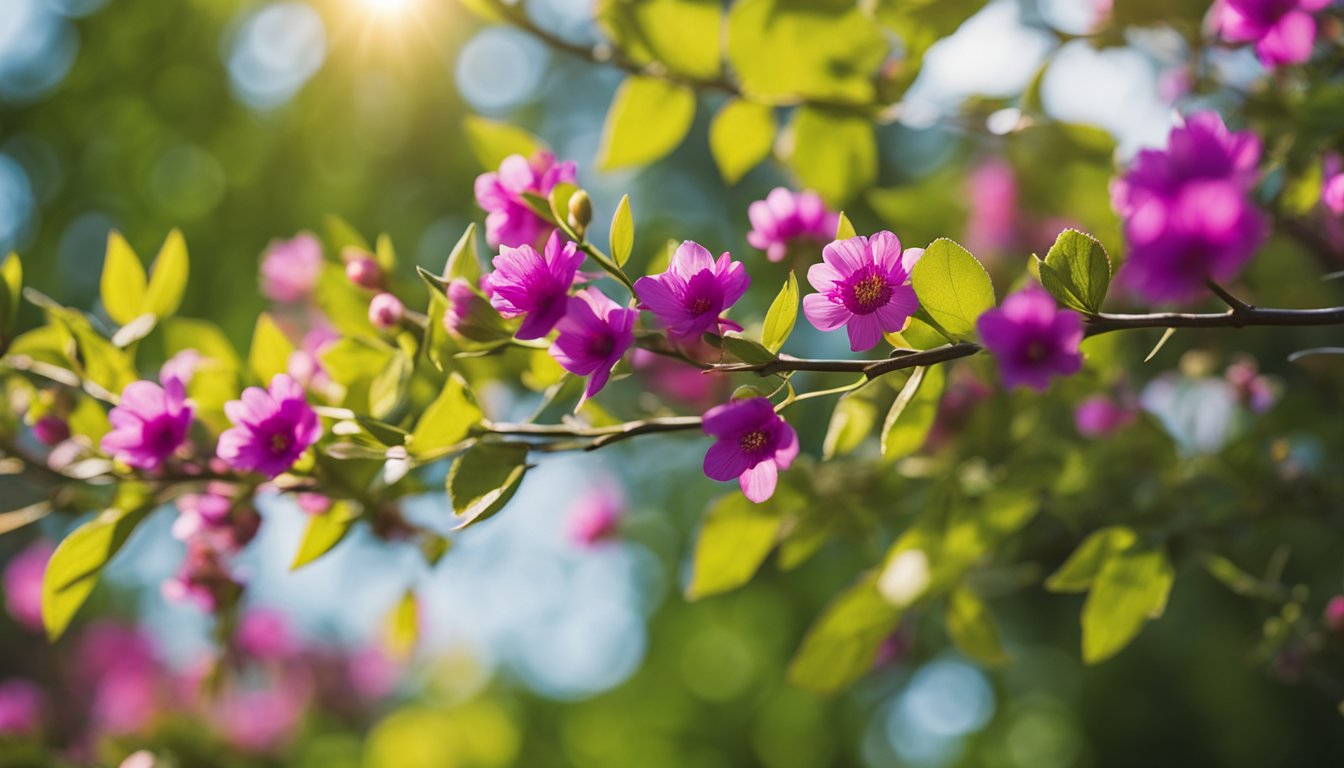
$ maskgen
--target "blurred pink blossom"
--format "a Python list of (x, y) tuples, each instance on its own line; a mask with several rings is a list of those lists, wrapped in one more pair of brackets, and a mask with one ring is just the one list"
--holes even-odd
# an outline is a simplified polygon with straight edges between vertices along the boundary
[(612, 481), (603, 479), (596, 482), (570, 505), (567, 528), (570, 541), (581, 547), (590, 548), (613, 535), (625, 510), (626, 502), (618, 486)]
[(275, 660), (287, 657), (296, 652), (298, 645), (286, 615), (274, 609), (253, 609), (245, 614), (239, 624), (235, 637), (235, 641), (240, 651), (249, 656), (261, 660)]
[(45, 703), (45, 697), (41, 688), (35, 683), (28, 680), (15, 678), (0, 682), (0, 736), (15, 736), (32, 735), (40, 729), (42, 722), (42, 713)]
[(1137, 404), (1129, 404), (1107, 394), (1099, 394), (1087, 398), (1075, 408), (1074, 415), (1075, 427), (1081, 436), (1094, 439), (1106, 437), (1134, 422), (1137, 415)]
[(31, 544), (14, 557), (5, 569), (3, 579), (6, 607), (11, 616), (22, 625), (33, 631), (40, 631), (43, 625), (41, 608), (42, 580), (46, 565), (54, 549), (50, 541), (42, 539)]
[(321, 273), (323, 259), (321, 243), (311, 233), (303, 232), (288, 240), (276, 240), (269, 245), (263, 257), (260, 269), (262, 294), (274, 301), (291, 304), (306, 301), (313, 293)]

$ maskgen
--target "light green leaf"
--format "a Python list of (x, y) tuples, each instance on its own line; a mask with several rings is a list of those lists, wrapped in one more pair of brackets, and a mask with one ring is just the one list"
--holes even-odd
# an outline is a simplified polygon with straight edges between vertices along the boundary
[(840, 212), (838, 219), (837, 230), (835, 237), (836, 240), (843, 240), (855, 237), (857, 236), (856, 230), (844, 212)]
[(443, 274), (443, 279), (445, 283), (458, 278), (465, 280), (473, 287), (477, 286), (483, 273), (480, 261), (478, 257), (476, 227), (474, 223), (470, 223), (452, 250), (446, 262)]
[(734, 357), (743, 362), (757, 364), (771, 361), (777, 359), (777, 356), (761, 344), (745, 337), (734, 331), (728, 331), (721, 338), (722, 348)]
[(148, 313), (160, 319), (171, 317), (180, 309), (187, 285), (189, 274), (189, 259), (186, 243), (180, 230), (173, 229), (168, 235), (153, 264), (141, 314)]
[(606, 171), (652, 163), (664, 157), (679, 145), (693, 122), (696, 103), (695, 92), (687, 86), (641, 75), (631, 75), (618, 89), (606, 120), (598, 164), (600, 169)]
[(393, 658), (404, 662), (410, 658), (419, 640), (420, 630), (420, 616), (419, 603), (413, 591), (407, 589), (388, 616), (387, 625), (386, 647)]
[(477, 443), (454, 460), (447, 476), (447, 490), (455, 513), (459, 520), (455, 528), (459, 529), (488, 518), (499, 512), (514, 495), (527, 470), (527, 447), (516, 443)]
[(672, 72), (701, 80), (714, 80), (720, 76), (721, 58), (719, 47), (722, 23), (722, 4), (719, 0), (598, 0), (593, 15), (604, 32), (624, 55), (640, 65), (659, 61)]
[(42, 586), (42, 615), (48, 638), (54, 641), (60, 637), (96, 585), (103, 569), (124, 544), (135, 528), (145, 516), (146, 509), (137, 507), (128, 510), (110, 509), (73, 531), (56, 548), (45, 570)]
[(748, 172), (762, 161), (770, 154), (777, 130), (772, 107), (740, 99), (732, 99), (725, 104), (715, 116), (710, 124), (709, 139), (711, 152), (725, 182), (730, 185), (735, 184)]
[(410, 449), (415, 456), (425, 456), (435, 454), (458, 444), (467, 438), (472, 428), (481, 422), (483, 414), (472, 398), (466, 382), (460, 375), (453, 373), (448, 378), (442, 391), (421, 416), (412, 433)]
[(289, 358), (296, 348), (268, 313), (261, 313), (255, 327), (249, 354), (249, 370), (263, 385), (267, 385), (275, 376), (288, 370)]
[(880, 443), (883, 456), (890, 460), (902, 458), (913, 453), (922, 447), (935, 420), (945, 381), (945, 374), (942, 366), (916, 367), (902, 388), (887, 415), (882, 428)]
[(808, 98), (862, 104), (874, 101), (874, 76), (889, 48), (880, 28), (855, 3), (830, 0), (740, 0), (732, 5), (728, 25), (728, 57), (746, 92), (757, 100), (778, 103), (794, 103)]
[(1149, 618), (1156, 618), (1164, 611), (1174, 576), (1172, 567), (1165, 553), (1157, 548), (1134, 547), (1111, 555), (1105, 562), (1095, 579), (1082, 610), (1082, 652), (1085, 663), (1094, 664), (1114, 656), (1136, 636)]
[(338, 254), (346, 247), (354, 247), (371, 254), (373, 250), (366, 238), (352, 225), (340, 217), (330, 213), (325, 218), (325, 225), (328, 243), (334, 252)]
[(390, 357), (387, 365), (376, 373), (370, 382), (368, 397), (370, 413), (375, 419), (386, 419), (404, 405), (413, 369), (412, 361), (406, 353), (397, 349)]
[(792, 125), (793, 149), (790, 165), (802, 186), (815, 191), (830, 205), (843, 205), (872, 184), (876, 177), (877, 149), (871, 120), (854, 113), (805, 105), (796, 110)]
[(349, 502), (337, 501), (327, 512), (310, 516), (298, 549), (290, 566), (290, 570), (295, 570), (315, 560), (328, 552), (343, 540), (359, 516), (357, 511)]
[(948, 634), (958, 648), (968, 656), (986, 665), (995, 666), (1007, 661), (997, 626), (983, 601), (965, 586), (953, 590), (949, 597), (946, 616), (946, 625)]
[(612, 258), (618, 267), (624, 267), (630, 256), (633, 248), (634, 232), (634, 224), (629, 205), (628, 195), (623, 195), (613, 218), (610, 231), (610, 244)]
[(833, 412), (823, 442), (823, 459), (828, 460), (837, 455), (845, 455), (858, 448), (872, 431), (877, 422), (878, 412), (877, 406), (865, 396), (840, 398)]
[(1113, 526), (1096, 530), (1084, 539), (1059, 569), (1046, 580), (1044, 585), (1048, 591), (1063, 593), (1082, 592), (1088, 589), (1106, 561), (1115, 553), (1126, 550), (1135, 544), (1138, 538), (1132, 529), (1122, 526)]
[(774, 547), (786, 515), (801, 504), (801, 499), (785, 487), (780, 487), (774, 496), (760, 504), (753, 503), (739, 493), (732, 493), (719, 499), (709, 508), (697, 539), (693, 561), (691, 578), (686, 590), (687, 599), (694, 600), (732, 590), (749, 581)]
[(766, 315), (762, 332), (762, 345), (772, 353), (778, 353), (793, 331), (798, 313), (800, 301), (798, 283), (794, 272), (790, 270), (788, 279), (772, 303)]
[(468, 143), (473, 154), (484, 168), (494, 171), (506, 157), (516, 154), (528, 158), (537, 152), (545, 149), (545, 144), (530, 133), (507, 122), (491, 120), (476, 116), (467, 116), (464, 121), (464, 126)]
[(397, 258), (391, 237), (384, 232), (378, 236), (375, 245), (374, 254), (376, 262), (385, 274), (394, 273), (397, 263)]
[(17, 253), (10, 253), (0, 264), (0, 351), (2, 351), (5, 342), (13, 335), (22, 298), (23, 270), (21, 261)]
[(347, 279), (344, 269), (335, 263), (323, 263), (315, 292), (315, 300), (335, 329), (343, 335), (376, 337), (380, 333), (370, 324), (368, 309), (370, 297), (366, 291), (354, 285)]
[(1110, 283), (1111, 271), (1109, 259), (1102, 244), (1091, 236), (1076, 230), (1069, 229), (1062, 232), (1050, 249), (1045, 260), (1037, 265), (1041, 283), (1052, 296), (1065, 306), (1087, 314), (1097, 314), (1105, 297)]
[(883, 599), (876, 587), (876, 575), (870, 574), (835, 598), (809, 629), (788, 670), (788, 679), (794, 685), (818, 693), (834, 693), (856, 681), (870, 670), (882, 643), (898, 625), (902, 613)]
[(130, 323), (142, 314), (147, 285), (146, 273), (138, 257), (121, 234), (113, 229), (109, 234), (104, 265), (100, 283), (100, 293), (103, 305), (109, 317), (121, 326)]
[(974, 335), (978, 316), (995, 305), (994, 290), (988, 274), (978, 260), (960, 245), (946, 238), (933, 241), (912, 269), (912, 282), (921, 306), (942, 329), (956, 338), (965, 338)]

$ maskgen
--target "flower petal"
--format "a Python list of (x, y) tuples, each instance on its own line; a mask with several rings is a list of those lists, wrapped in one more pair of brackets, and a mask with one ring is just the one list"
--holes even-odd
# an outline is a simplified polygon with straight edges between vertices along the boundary
[(819, 293), (804, 295), (803, 302), (803, 308), (805, 316), (819, 331), (832, 331), (838, 329), (855, 316), (843, 303), (833, 301), (826, 295)]
[(769, 499), (773, 494), (777, 486), (778, 468), (772, 460), (764, 460), (744, 472), (739, 477), (739, 484), (746, 498), (755, 503), (761, 503)]
[(749, 459), (738, 447), (733, 440), (726, 439), (717, 441), (711, 445), (705, 456), (702, 467), (704, 474), (711, 479), (718, 481), (728, 481), (740, 477), (749, 467)]

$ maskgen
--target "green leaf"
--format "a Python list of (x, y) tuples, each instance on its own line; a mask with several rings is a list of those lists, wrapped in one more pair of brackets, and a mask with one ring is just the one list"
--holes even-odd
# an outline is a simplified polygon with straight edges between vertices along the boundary
[(1041, 282), (1048, 292), (1062, 304), (1072, 309), (1089, 314), (1097, 314), (1105, 298), (1111, 278), (1110, 261), (1102, 244), (1091, 236), (1076, 230), (1069, 229), (1062, 232), (1050, 249), (1045, 260), (1037, 265)]
[[(325, 216), (325, 225), (328, 242), (334, 252), (338, 254), (346, 247), (354, 247), (371, 254), (373, 250), (366, 238), (353, 226), (342, 218), (332, 214)], [(341, 275), (344, 279), (343, 269)]]
[(1084, 539), (1060, 568), (1046, 580), (1044, 585), (1047, 590), (1059, 593), (1082, 592), (1088, 589), (1106, 561), (1115, 553), (1128, 549), (1135, 544), (1138, 538), (1132, 529), (1122, 526), (1113, 526), (1097, 530)]
[(634, 222), (630, 211), (628, 195), (623, 195), (611, 222), (610, 237), (611, 256), (618, 267), (624, 267), (632, 253), (634, 236)]
[(419, 640), (420, 630), (420, 616), (419, 603), (413, 591), (407, 589), (388, 616), (387, 625), (386, 647), (393, 658), (404, 661), (410, 658)]
[(147, 510), (141, 506), (129, 509), (110, 509), (76, 529), (59, 544), (46, 567), (42, 584), (42, 615), (48, 638), (54, 641), (62, 635), (78, 610), (88, 597), (96, 585), (103, 569), (124, 544), (135, 528), (145, 516)]
[(805, 105), (796, 110), (792, 125), (793, 147), (790, 165), (802, 186), (815, 191), (828, 203), (835, 206), (844, 205), (876, 180), (877, 150), (872, 122), (867, 118), (850, 112)]
[(477, 286), (483, 273), (480, 261), (478, 257), (476, 227), (475, 223), (470, 223), (452, 250), (446, 262), (442, 278), (445, 283), (455, 279), (462, 279), (468, 282), (473, 288)]
[(661, 63), (670, 71), (699, 80), (716, 80), (721, 74), (721, 58), (719, 47), (722, 23), (722, 4), (719, 0), (597, 0), (594, 17), (603, 31), (623, 54), (638, 64)]
[(947, 633), (958, 649), (968, 656), (986, 665), (995, 666), (1005, 663), (1007, 659), (996, 624), (983, 601), (964, 586), (953, 590), (949, 597), (946, 616)]
[(147, 285), (146, 273), (138, 257), (121, 234), (113, 229), (109, 234), (104, 265), (100, 283), (100, 293), (103, 305), (109, 317), (120, 326), (130, 323), (142, 314)]
[(770, 154), (777, 130), (772, 107), (740, 99), (732, 99), (727, 102), (714, 117), (710, 125), (709, 134), (710, 149), (724, 181), (729, 185), (736, 184), (744, 175), (761, 162)]
[(432, 455), (459, 444), (467, 438), (472, 428), (481, 422), (483, 414), (472, 398), (466, 382), (460, 375), (453, 373), (448, 378), (442, 391), (423, 413), (412, 432), (410, 449), (415, 456)]
[(877, 406), (865, 396), (844, 397), (838, 401), (830, 419), (823, 443), (823, 459), (828, 460), (837, 455), (845, 455), (858, 448), (872, 431), (877, 422), (878, 412)]
[(766, 315), (762, 332), (762, 345), (772, 353), (778, 353), (793, 331), (798, 314), (800, 301), (798, 283), (794, 272), (790, 270), (788, 278), (781, 290), (773, 301)]
[(757, 364), (771, 361), (777, 359), (777, 356), (764, 346), (733, 331), (728, 331), (721, 338), (722, 348), (734, 357), (743, 362)]
[(838, 219), (837, 230), (835, 236), (835, 240), (843, 240), (855, 237), (857, 236), (856, 230), (844, 212), (840, 212)]
[(396, 350), (390, 357), (387, 365), (377, 372), (371, 380), (368, 394), (369, 412), (375, 419), (386, 419), (404, 405), (414, 366), (409, 356), (400, 350)]
[(882, 428), (880, 443), (883, 456), (890, 460), (902, 458), (913, 453), (922, 447), (935, 420), (945, 381), (945, 374), (941, 365), (915, 368), (888, 412)]
[(454, 460), (447, 477), (447, 490), (455, 513), (459, 520), (456, 528), (462, 528), (493, 516), (505, 506), (517, 490), (527, 470), (527, 446), (515, 443), (477, 443)]
[(368, 310), (370, 298), (367, 291), (354, 285), (347, 279), (344, 269), (336, 263), (323, 263), (315, 292), (316, 302), (336, 330), (345, 336), (378, 336), (379, 332), (370, 324)]
[(912, 282), (921, 306), (944, 331), (959, 339), (966, 338), (975, 334), (976, 322), (981, 313), (995, 306), (994, 290), (988, 274), (978, 260), (960, 245), (946, 238), (933, 241), (912, 269)]
[(1082, 652), (1085, 663), (1094, 664), (1114, 656), (1136, 636), (1148, 619), (1160, 616), (1165, 607), (1174, 576), (1171, 564), (1163, 550), (1155, 548), (1136, 547), (1110, 555), (1097, 574), (1082, 610)]
[(0, 264), (0, 352), (2, 352), (4, 343), (13, 335), (22, 298), (23, 270), (21, 261), (17, 253), (10, 253)]
[(476, 116), (467, 116), (463, 122), (469, 147), (480, 164), (488, 170), (495, 170), (506, 157), (516, 154), (529, 158), (537, 152), (545, 149), (545, 145), (532, 134), (507, 122), (491, 120)]
[(805, 99), (840, 101), (859, 104), (872, 102), (875, 98), (874, 76), (889, 48), (880, 28), (852, 2), (832, 0), (741, 0), (733, 4), (728, 21), (728, 57), (744, 89), (755, 100), (790, 104)]
[(168, 235), (153, 264), (141, 314), (149, 313), (160, 319), (172, 317), (181, 307), (189, 276), (189, 259), (186, 243), (180, 230), (173, 229)]
[(774, 547), (786, 516), (794, 508), (801, 506), (801, 498), (784, 487), (780, 487), (774, 496), (760, 504), (753, 503), (739, 493), (732, 493), (719, 499), (709, 508), (697, 539), (692, 565), (691, 578), (686, 590), (687, 599), (694, 600), (732, 590), (748, 582)]
[(273, 377), (288, 370), (289, 358), (295, 350), (294, 346), (268, 313), (261, 313), (255, 327), (249, 354), (249, 371), (264, 385), (268, 385)]
[(310, 516), (298, 549), (290, 566), (290, 570), (295, 570), (315, 560), (328, 552), (343, 540), (359, 516), (357, 511), (349, 502), (337, 501), (327, 512)]
[(617, 91), (606, 120), (598, 165), (604, 171), (648, 164), (661, 159), (679, 145), (693, 122), (696, 103), (695, 91), (688, 86), (639, 75), (632, 75), (625, 80)]
[(379, 235), (375, 243), (374, 256), (376, 262), (385, 274), (389, 274), (395, 271), (397, 260), (394, 246), (390, 236), (385, 233)]
[(876, 588), (876, 576), (870, 574), (832, 600), (823, 613), (810, 627), (789, 667), (788, 678), (793, 685), (818, 693), (834, 693), (856, 681), (870, 670), (882, 643), (898, 625), (902, 612), (885, 601)]

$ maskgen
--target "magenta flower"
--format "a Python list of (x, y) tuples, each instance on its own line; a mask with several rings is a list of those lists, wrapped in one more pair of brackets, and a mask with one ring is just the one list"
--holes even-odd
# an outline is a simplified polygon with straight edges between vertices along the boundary
[(25, 679), (14, 678), (0, 682), (0, 737), (17, 736), (28, 736), (36, 733), (42, 726), (42, 714), (45, 704), (45, 694), (37, 684)]
[(808, 272), (808, 280), (819, 293), (807, 295), (803, 300), (804, 313), (813, 325), (824, 332), (846, 326), (852, 351), (864, 351), (876, 346), (884, 333), (900, 331), (908, 319), (918, 308), (918, 300), (912, 287), (908, 285), (910, 271), (924, 250), (911, 248), (902, 254), (901, 244), (893, 233), (884, 230), (869, 238), (860, 236), (830, 243), (823, 249), (823, 263), (812, 265)]
[(321, 272), (323, 259), (321, 244), (314, 235), (304, 232), (289, 240), (273, 241), (266, 250), (260, 269), (262, 293), (271, 300), (286, 303), (294, 303), (307, 300), (313, 293)]
[(505, 318), (526, 317), (516, 334), (517, 339), (530, 340), (546, 336), (567, 312), (568, 294), (584, 256), (573, 242), (563, 241), (558, 232), (553, 232), (546, 243), (543, 254), (539, 254), (532, 246), (524, 244), (516, 248), (504, 246), (492, 262), (496, 270), (486, 275), (483, 283), (491, 304)]
[(559, 335), (550, 347), (550, 354), (567, 371), (576, 375), (590, 377), (582, 400), (593, 397), (605, 386), (613, 368), (633, 342), (633, 326), (638, 314), (638, 310), (623, 308), (594, 288), (585, 288), (569, 300), (567, 312), (557, 325)]
[(304, 452), (320, 437), (322, 430), (317, 414), (307, 402), (303, 387), (286, 374), (279, 374), (272, 379), (268, 390), (250, 386), (243, 392), (242, 399), (225, 403), (225, 413), (234, 426), (219, 437), (217, 456), (238, 471), (255, 471), (271, 479), (289, 470)]
[(13, 618), (28, 629), (36, 632), (42, 630), (42, 581), (46, 566), (55, 548), (48, 540), (41, 539), (31, 544), (14, 557), (5, 568), (3, 578), (6, 608)]
[(1082, 356), (1078, 348), (1085, 334), (1079, 314), (1059, 309), (1051, 296), (1041, 288), (1029, 288), (1006, 297), (1001, 306), (982, 313), (977, 324), (983, 344), (997, 359), (1003, 384), (1007, 387), (1026, 386), (1041, 391), (1047, 390), (1051, 376), (1075, 374), (1082, 366)]
[(782, 186), (772, 189), (764, 200), (753, 202), (748, 209), (748, 215), (753, 228), (746, 237), (750, 245), (766, 252), (769, 261), (778, 262), (784, 260), (790, 246), (796, 243), (820, 246), (834, 239), (838, 226), (839, 214), (827, 210), (821, 198), (813, 192), (795, 193)]
[(712, 328), (717, 329), (720, 315), (740, 299), (750, 285), (750, 279), (742, 263), (730, 260), (730, 253), (724, 252), (716, 262), (707, 249), (691, 241), (684, 241), (673, 255), (667, 271), (653, 276), (640, 277), (634, 284), (643, 306), (653, 312), (671, 336), (681, 339), (697, 338)]
[(1312, 14), (1329, 6), (1332, 0), (1218, 0), (1212, 8), (1212, 24), (1224, 40), (1236, 43), (1255, 43), (1256, 52), (1262, 63), (1268, 68), (1302, 63), (1310, 58), (1317, 31), (1316, 21)]
[(51, 414), (47, 414), (36, 420), (32, 425), (32, 431), (35, 438), (46, 446), (53, 447), (70, 438), (71, 432), (68, 422), (58, 416)]
[(993, 157), (978, 165), (970, 174), (968, 189), (970, 212), (965, 231), (965, 246), (974, 254), (1002, 254), (1017, 244), (1020, 223), (1023, 217), (1018, 205), (1019, 196), (1017, 179), (1010, 162)]
[(180, 512), (172, 527), (172, 537), (184, 542), (205, 539), (222, 554), (230, 555), (238, 552), (254, 538), (260, 525), (260, 517), (250, 503), (240, 503), (235, 500), (233, 488), (224, 483), (210, 483), (203, 493), (184, 495), (175, 500)]
[(101, 439), (101, 448), (116, 460), (133, 467), (149, 471), (155, 470), (186, 441), (194, 410), (187, 401), (182, 380), (168, 377), (161, 386), (149, 381), (137, 381), (127, 385), (122, 394), (118, 406), (113, 408), (108, 416), (113, 430)]
[(1328, 153), (1323, 162), (1323, 173), (1322, 202), (1329, 211), (1337, 216), (1344, 215), (1344, 162), (1337, 153)]
[(264, 609), (254, 609), (247, 612), (240, 621), (235, 634), (235, 644), (242, 653), (249, 657), (262, 660), (273, 660), (286, 658), (294, 653), (298, 647), (286, 615), (276, 610)]
[(187, 551), (175, 576), (162, 584), (162, 595), (173, 602), (194, 602), (202, 611), (213, 612), (229, 597), (236, 594), (239, 587), (230, 570), (227, 560), (228, 553), (222, 552), (210, 538), (198, 537), (187, 542)]
[(1227, 281), (1235, 278), (1260, 245), (1265, 235), (1264, 221), (1250, 198), (1261, 147), (1258, 137), (1248, 132), (1230, 133), (1219, 115), (1211, 111), (1190, 116), (1184, 125), (1172, 129), (1168, 149), (1139, 151), (1129, 171), (1112, 185), (1112, 204), (1123, 219), (1131, 256), (1121, 271), (1126, 285), (1152, 301), (1186, 301), (1204, 294), (1207, 280)]
[(1344, 633), (1344, 595), (1334, 595), (1328, 602), (1324, 614), (1324, 621), (1327, 628), (1332, 632), (1338, 634)]
[(1093, 439), (1106, 437), (1134, 422), (1138, 413), (1134, 406), (1125, 404), (1108, 395), (1100, 394), (1086, 399), (1075, 408), (1074, 413), (1075, 427), (1081, 436)]
[(521, 155), (511, 155), (503, 160), (498, 171), (485, 173), (478, 177), (475, 183), (475, 193), (478, 204), (487, 212), (486, 225), (486, 238), (491, 247), (520, 247), (526, 245), (538, 249), (554, 228), (530, 209), (524, 200), (523, 193), (533, 193), (546, 198), (558, 183), (576, 181), (576, 165), (572, 162), (557, 162), (551, 153), (539, 152), (529, 160)]
[(756, 503), (764, 502), (772, 496), (776, 487), (779, 470), (787, 469), (799, 452), (798, 434), (774, 409), (767, 398), (758, 397), (744, 400), (734, 400), (711, 409), (703, 415), (702, 429), (705, 433), (717, 438), (706, 454), (702, 470), (711, 479), (721, 481), (737, 479), (746, 498)]
[(625, 509), (625, 500), (618, 488), (607, 480), (594, 485), (571, 505), (567, 521), (567, 529), (570, 540), (579, 547), (590, 548), (614, 534)]

